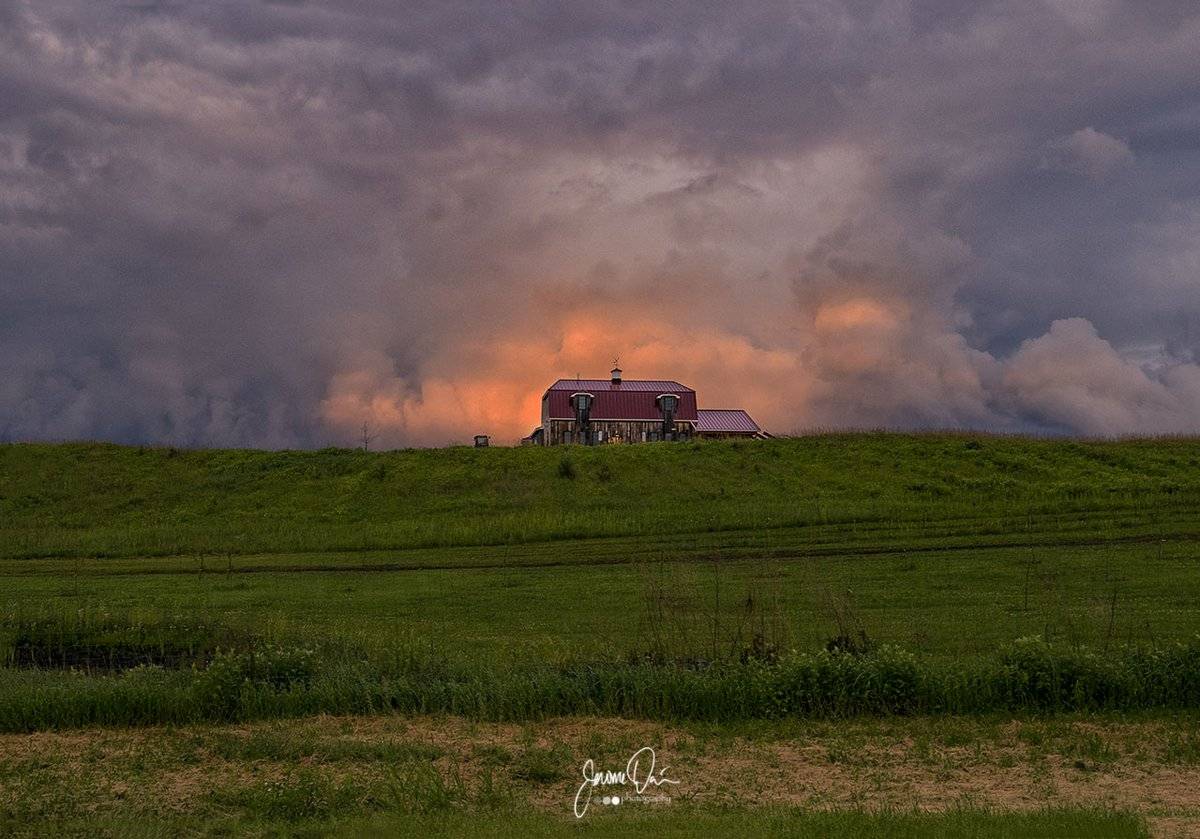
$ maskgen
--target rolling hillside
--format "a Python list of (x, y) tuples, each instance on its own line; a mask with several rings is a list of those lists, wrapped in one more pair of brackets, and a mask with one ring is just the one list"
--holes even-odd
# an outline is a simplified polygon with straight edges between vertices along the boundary
[(554, 542), (628, 537), (667, 552), (746, 544), (775, 551), (848, 543), (880, 549), (897, 540), (1020, 541), (1039, 533), (1051, 541), (1193, 537), (1200, 498), (1200, 440), (1081, 442), (956, 435), (843, 434), (749, 443), (661, 444), (604, 448), (443, 449), (368, 453), (350, 450), (291, 452), (141, 448), (94, 444), (0, 445), (0, 557), (11, 559), (50, 557), (157, 557), (203, 553), (239, 555), (366, 552), (478, 546), (530, 546)]

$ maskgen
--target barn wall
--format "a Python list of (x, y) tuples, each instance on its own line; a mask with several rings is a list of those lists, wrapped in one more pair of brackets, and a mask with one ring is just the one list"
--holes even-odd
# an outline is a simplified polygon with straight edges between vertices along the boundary
[[(581, 444), (628, 443), (649, 441), (661, 434), (662, 421), (631, 421), (591, 420), (589, 430), (592, 440), (585, 440), (575, 421), (567, 420), (550, 420), (545, 424), (544, 445), (559, 445), (571, 443)], [(677, 423), (674, 440), (688, 440), (695, 436), (691, 424)]]

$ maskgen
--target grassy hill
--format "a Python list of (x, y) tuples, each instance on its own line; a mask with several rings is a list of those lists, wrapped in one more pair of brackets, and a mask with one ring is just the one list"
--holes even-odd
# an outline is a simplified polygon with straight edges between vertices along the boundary
[(80, 609), (169, 622), (177, 617), (322, 637), (351, 637), (381, 647), (416, 640), (459, 654), (545, 659), (642, 649), (649, 643), (674, 645), (680, 655), (769, 629), (778, 643), (812, 650), (848, 628), (933, 656), (981, 655), (1025, 634), (1098, 645), (1186, 638), (1199, 631), (1200, 442), (1193, 440), (1082, 442), (948, 434), (842, 434), (749, 443), (656, 444), (624, 447), (282, 452), (180, 450), (89, 444), (0, 446), (0, 604), (11, 616), (37, 609), (72, 614)]
[[(1200, 440), (1077, 442), (946, 434), (845, 434), (751, 443), (656, 444), (632, 447), (357, 452), (184, 451), (89, 444), (0, 445), (0, 753), (0, 832), (59, 833), (213, 833), (374, 832), (565, 833), (583, 759), (618, 767), (640, 745), (658, 743), (693, 791), (711, 776), (717, 810), (693, 809), (683, 800), (644, 821), (615, 822), (596, 812), (598, 828), (777, 834), (786, 824), (800, 835), (1147, 835), (1142, 817), (1107, 810), (1010, 811), (1015, 782), (1022, 801), (1077, 808), (1096, 804), (1091, 778), (1149, 778), (1117, 800), (1138, 813), (1195, 815), (1194, 795), (1164, 801), (1161, 790), (1189, 790), (1200, 751), (1194, 732), (1200, 699)], [(774, 776), (774, 796), (806, 790), (801, 809), (729, 809), (729, 781), (743, 778), (747, 802)], [(1003, 793), (999, 810), (971, 810), (983, 776)], [(936, 792), (943, 815), (895, 813)]]
[(415, 450), (371, 453), (349, 450), (282, 452), (140, 448), (96, 444), (0, 445), (0, 557), (146, 557), (191, 554), (275, 554), (515, 545), (616, 537), (654, 540), (657, 550), (677, 550), (739, 540), (703, 538), (703, 534), (778, 531), (772, 550), (849, 540), (871, 545), (950, 538), (1020, 540), (1036, 532), (1068, 541), (1194, 535), (1200, 491), (1200, 440), (1078, 442), (961, 435), (844, 434), (759, 442), (660, 444), (621, 447)]

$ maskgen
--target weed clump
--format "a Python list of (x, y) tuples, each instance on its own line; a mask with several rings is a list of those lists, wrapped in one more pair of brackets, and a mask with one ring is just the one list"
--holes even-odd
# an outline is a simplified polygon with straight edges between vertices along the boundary
[(564, 455), (559, 462), (557, 472), (559, 477), (565, 479), (574, 480), (576, 476), (576, 471), (572, 461)]
[(241, 807), (262, 818), (292, 822), (327, 819), (336, 812), (356, 804), (356, 791), (348, 784), (336, 785), (308, 768), (282, 778), (267, 780), (251, 787), (213, 793), (212, 798), (218, 803)]
[(567, 776), (563, 768), (569, 764), (570, 754), (564, 747), (548, 748), (529, 746), (516, 760), (514, 773), (516, 777), (539, 783), (553, 783)]
[(827, 640), (825, 646), (826, 651), (836, 653), (844, 653), (859, 656), (865, 655), (875, 650), (877, 645), (862, 628), (851, 631), (840, 632)]

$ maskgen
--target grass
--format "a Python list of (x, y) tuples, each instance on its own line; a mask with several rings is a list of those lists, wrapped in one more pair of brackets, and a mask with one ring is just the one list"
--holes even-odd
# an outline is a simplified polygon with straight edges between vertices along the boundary
[(916, 839), (920, 837), (946, 837), (950, 839), (1024, 839), (1031, 837), (1097, 839), (1128, 837), (1139, 839), (1150, 836), (1143, 821), (1132, 814), (1100, 811), (1055, 809), (1036, 813), (997, 813), (975, 810), (961, 810), (939, 814), (838, 812), (830, 813), (795, 812), (786, 808), (764, 808), (752, 811), (654, 813), (578, 826), (547, 816), (488, 817), (460, 816), (445, 819), (379, 818), (343, 827), (336, 835), (511, 836), (554, 837), (580, 835), (631, 837), (650, 835), (699, 838), (723, 835), (849, 839), (866, 836), (884, 836), (896, 839)]
[[(489, 836), (501, 837), (624, 836), (707, 837), (722, 835), (832, 839), (884, 836), (894, 839), (1037, 839), (1143, 839), (1150, 836), (1145, 821), (1134, 814), (1083, 809), (1051, 809), (1036, 813), (1003, 813), (963, 809), (946, 814), (841, 812), (825, 813), (796, 812), (785, 808), (766, 808), (750, 811), (724, 810), (713, 812), (684, 809), (574, 825), (558, 817), (517, 812), (464, 813), (453, 810), (421, 814), (377, 815), (365, 818), (324, 820), (315, 817), (328, 811), (324, 799), (319, 799), (319, 811), (312, 811), (313, 798), (289, 795), (287, 799), (271, 798), (269, 806), (253, 808), (247, 817), (200, 822), (159, 816), (135, 820), (124, 817), (85, 818), (35, 825), (36, 832), (15, 828), (11, 836), (36, 836), (49, 826), (60, 836), (115, 837), (171, 837), (190, 834), (265, 836), (428, 837)], [(297, 812), (286, 805), (311, 814), (299, 820), (279, 813)]]
[(881, 555), (846, 554), (826, 557), (691, 560), (486, 569), (416, 569), (402, 572), (325, 570), (163, 574), (105, 573), (108, 560), (39, 560), (37, 569), (1, 577), (0, 612), (26, 611), (34, 603), (51, 612), (104, 611), (143, 614), (149, 619), (275, 628), (282, 634), (352, 638), (363, 645), (400, 646), (418, 640), (446, 654), (468, 652), (484, 657), (556, 659), (571, 654), (633, 649), (652, 631), (647, 599), (657, 589), (671, 592), (670, 613), (660, 631), (678, 638), (711, 636), (711, 615), (718, 613), (722, 634), (733, 633), (744, 618), (746, 597), (756, 596), (761, 607), (781, 614), (789, 646), (816, 649), (836, 632), (832, 601), (847, 599), (870, 634), (928, 656), (945, 657), (986, 654), (1017, 637), (1039, 634), (1074, 644), (1149, 643), (1187, 638), (1200, 630), (1194, 605), (1200, 598), (1200, 576), (1191, 544), (1174, 543), (1161, 550), (1157, 543), (1034, 550), (1032, 562), (1028, 548), (988, 548)]
[[(757, 443), (660, 444), (628, 447), (361, 452), (192, 451), (85, 444), (0, 446), (0, 729), (28, 738), (75, 737), (59, 756), (19, 757), (21, 739), (0, 740), (0, 832), (107, 835), (456, 833), (554, 835), (564, 832), (779, 835), (1146, 835), (1150, 818), (1189, 818), (1200, 803), (1121, 796), (1098, 807), (1094, 796), (1060, 794), (1129, 768), (1164, 776), (1164, 789), (1192, 789), (1200, 746), (1192, 732), (1200, 705), (1199, 440), (1058, 441), (951, 434), (839, 434)], [(611, 726), (672, 724), (676, 760), (727, 779), (741, 751), (788, 738), (813, 747), (799, 764), (782, 745), (757, 754), (753, 778), (810, 767), (814, 794), (796, 798), (794, 774), (764, 797), (710, 787), (671, 806), (575, 822), (561, 812), (583, 754), (616, 757), (644, 736), (546, 738), (543, 720), (561, 715)], [(369, 714), (383, 728), (432, 713), (454, 715), (457, 741), (391, 730), (386, 736), (329, 736), (343, 714)], [(1019, 807), (1001, 795), (944, 797), (963, 765), (1028, 784)], [(875, 744), (889, 743), (929, 789), (911, 790)], [(1156, 734), (1112, 734), (1147, 713)], [(489, 737), (498, 720), (523, 732)], [(846, 781), (850, 795), (822, 784), (825, 777)], [(75, 752), (105, 768), (90, 773)]]
[[(215, 564), (226, 555), (350, 552), (527, 544), (595, 538), (679, 536), (736, 531), (757, 533), (769, 549), (763, 531), (818, 527), (826, 540), (878, 529), (874, 540), (883, 545), (920, 536), (930, 522), (965, 522), (968, 535), (990, 531), (1006, 539), (1038, 532), (1142, 537), (1196, 535), (1196, 521), (1189, 515), (1200, 498), (1200, 442), (1193, 440), (1077, 442), (955, 435), (858, 434), (757, 442), (666, 444), (592, 448), (456, 449), (370, 453), (358, 451), (278, 452), (133, 448), (94, 444), (0, 446), (0, 556), (17, 559), (56, 556), (128, 557), (210, 554)], [(785, 533), (785, 543), (804, 544), (808, 534)], [(577, 477), (562, 478), (564, 462)]]
[[(298, 722), (131, 730), (106, 730), (0, 738), (0, 827), (8, 835), (476, 835), (622, 835), (650, 831), (667, 835), (926, 836), (1146, 836), (1148, 824), (1136, 811), (1153, 810), (1157, 817), (1188, 811), (1196, 790), (1185, 783), (1197, 766), (1159, 764), (1170, 741), (1194, 727), (1195, 718), (1151, 717), (1072, 717), (1015, 723), (998, 718), (922, 718), (832, 723), (771, 722), (714, 728), (703, 725), (677, 727), (604, 718), (563, 719), (522, 727), (473, 723), (442, 717), (388, 718), (322, 717)], [(629, 802), (619, 808), (594, 803), (579, 821), (570, 812), (582, 762), (590, 757), (600, 766), (622, 765), (631, 752), (652, 743), (676, 780), (669, 805)], [(1107, 804), (1096, 802), (1096, 777), (1139, 779)], [(1094, 751), (1105, 758), (1092, 766)]]
[[(528, 720), (560, 715), (600, 714), (672, 720), (695, 719), (728, 722), (760, 718), (845, 718), (861, 715), (1092, 711), (1200, 708), (1200, 639), (1151, 647), (1117, 646), (1104, 650), (1054, 644), (1039, 638), (1020, 639), (983, 658), (927, 659), (890, 645), (854, 647), (849, 640), (816, 653), (777, 650), (759, 634), (715, 659), (673, 657), (668, 649), (651, 648), (621, 658), (510, 662), (506, 667), (468, 655), (453, 659), (417, 648), (375, 650), (307, 639), (311, 647), (246, 634), (237, 648), (222, 648), (190, 626), (192, 659), (182, 667), (175, 657), (183, 645), (167, 646), (178, 629), (176, 623), (137, 624), (106, 614), (12, 621), (8, 635), (7, 668), (0, 668), (0, 731), (29, 731), (95, 725), (137, 725), (247, 720), (329, 713), (454, 713), (485, 720)], [(165, 664), (141, 660), (158, 652), (167, 657)], [(527, 771), (537, 773), (545, 762), (531, 761)], [(129, 666), (112, 671), (113, 660), (125, 661)]]
[[(1079, 442), (954, 435), (866, 434), (770, 441), (560, 450), (518, 449), (368, 452), (181, 451), (96, 445), (0, 446), (0, 576), (0, 661), (77, 673), (0, 670), (1, 727), (12, 730), (106, 722), (125, 724), (390, 709), (451, 711), (495, 719), (591, 712), (730, 719), (797, 713), (809, 715), (1192, 705), (1189, 692), (1144, 688), (1200, 634), (1196, 554), (1200, 443), (1190, 440)], [(1015, 638), (1043, 637), (1054, 665), (1084, 671), (1081, 695), (1027, 697), (1006, 664)], [(238, 656), (292, 658), (308, 650), (303, 680), (264, 680)], [(839, 679), (908, 679), (899, 704), (845, 695)], [(830, 644), (899, 647), (888, 661), (850, 656), (835, 667), (811, 654)], [(366, 534), (358, 550), (348, 532)], [(561, 476), (564, 457), (575, 477)]]
[[(395, 644), (416, 636), (449, 651), (543, 659), (636, 646), (644, 632), (647, 590), (657, 585), (672, 592), (671, 619), (694, 624), (714, 613), (720, 630), (744, 620), (744, 598), (755, 597), (786, 615), (788, 644), (813, 650), (835, 632), (832, 602), (846, 599), (870, 634), (929, 656), (983, 655), (1014, 638), (1033, 634), (1096, 646), (1187, 638), (1200, 630), (1193, 605), (1200, 593), (1195, 547), (1200, 531), (1200, 443), (1189, 440), (1078, 442), (953, 435), (867, 434), (742, 443), (657, 445), (552, 451), (537, 448), (369, 453), (341, 450), (314, 452), (190, 451), (98, 445), (0, 445), (0, 608), (44, 604), (52, 611), (144, 609), (159, 615), (286, 628), (315, 637), (356, 636), (360, 643)], [(575, 480), (558, 477), (562, 457), (574, 463)]]

